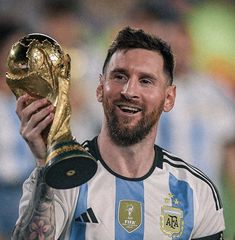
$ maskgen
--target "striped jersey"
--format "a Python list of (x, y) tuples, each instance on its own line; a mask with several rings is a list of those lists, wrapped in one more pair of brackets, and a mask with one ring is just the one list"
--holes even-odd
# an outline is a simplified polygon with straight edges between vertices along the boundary
[[(223, 210), (219, 196), (215, 187), (211, 181), (199, 170), (161, 148), (155, 145), (155, 157), (153, 165), (147, 174), (140, 178), (127, 178), (119, 175), (111, 170), (102, 159), (97, 146), (97, 137), (90, 141), (85, 142), (84, 147), (98, 160), (98, 169), (95, 175), (91, 180), (79, 187), (65, 190), (54, 190), (55, 194), (56, 239), (77, 240), (150, 240), (159, 239), (163, 240), (176, 239), (182, 240), (195, 239), (222, 239), (222, 233), (224, 226)], [(26, 208), (30, 198), (32, 185), (35, 184), (30, 178), (24, 183), (24, 193), (20, 205), (20, 215), (22, 215)]]

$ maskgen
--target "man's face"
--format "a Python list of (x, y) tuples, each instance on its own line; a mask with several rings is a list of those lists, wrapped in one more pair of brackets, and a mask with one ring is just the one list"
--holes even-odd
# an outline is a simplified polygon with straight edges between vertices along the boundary
[(173, 107), (175, 95), (175, 86), (168, 86), (166, 76), (163, 71), (163, 57), (157, 52), (141, 49), (132, 49), (127, 51), (123, 50), (115, 53), (110, 60), (105, 73), (97, 89), (97, 93), (98, 101), (102, 102), (105, 115), (105, 125), (112, 140), (119, 145), (125, 146), (134, 144), (145, 138), (150, 132), (155, 130), (162, 111), (168, 111)]

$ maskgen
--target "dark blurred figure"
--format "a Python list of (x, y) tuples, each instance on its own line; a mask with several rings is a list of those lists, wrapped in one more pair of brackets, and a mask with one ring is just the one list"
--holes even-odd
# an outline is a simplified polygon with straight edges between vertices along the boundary
[(5, 76), (7, 69), (7, 56), (12, 44), (31, 31), (31, 28), (25, 26), (27, 25), (11, 19), (2, 17), (0, 20), (0, 95), (0, 240), (9, 240), (18, 215), (18, 207), (21, 194), (22, 184), (28, 174), (30, 173), (34, 166), (32, 162), (32, 155), (25, 143), (22, 139), (18, 131), (19, 127), (19, 121), (15, 112), (16, 100), (6, 83)]
[(40, 15), (40, 21), (38, 24), (37, 28), (47, 34), (56, 39), (62, 46), (69, 47), (76, 47), (81, 39), (80, 37), (81, 27), (80, 28), (79, 10), (78, 12), (79, 6), (78, 1), (72, 0), (63, 1), (61, 0), (43, 0), (38, 2), (38, 8)]

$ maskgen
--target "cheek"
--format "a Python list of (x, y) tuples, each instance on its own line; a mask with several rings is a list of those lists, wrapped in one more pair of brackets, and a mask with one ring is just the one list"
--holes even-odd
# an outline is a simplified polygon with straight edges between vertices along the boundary
[(146, 101), (151, 105), (156, 106), (165, 101), (165, 97), (163, 93), (159, 92), (150, 92), (145, 95), (145, 99), (147, 99)]
[(110, 92), (111, 90), (111, 86), (109, 82), (105, 82), (103, 88), (104, 92)]
[(146, 95), (145, 100), (146, 98), (145, 105), (148, 106), (150, 108), (154, 108), (155, 110), (159, 110), (158, 109), (163, 107), (165, 102), (165, 98), (164, 94), (158, 93), (154, 92), (156, 93), (150, 93)]
[(112, 99), (116, 98), (120, 96), (120, 93), (121, 91), (119, 87), (115, 85), (110, 83), (106, 83), (104, 86), (103, 91), (103, 95), (104, 95), (106, 99)]

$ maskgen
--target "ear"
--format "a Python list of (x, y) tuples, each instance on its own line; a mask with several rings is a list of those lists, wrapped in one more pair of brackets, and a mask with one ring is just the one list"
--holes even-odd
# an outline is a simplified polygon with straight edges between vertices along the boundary
[(103, 98), (103, 88), (104, 76), (100, 74), (99, 79), (99, 83), (96, 90), (96, 95), (98, 102), (102, 102)]
[(175, 85), (171, 85), (167, 87), (166, 91), (166, 95), (163, 111), (165, 112), (169, 112), (173, 107), (175, 102), (176, 94), (176, 87)]

